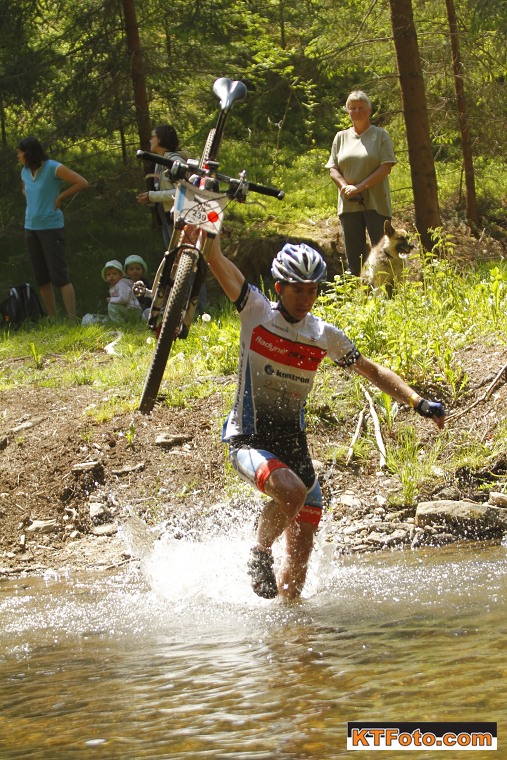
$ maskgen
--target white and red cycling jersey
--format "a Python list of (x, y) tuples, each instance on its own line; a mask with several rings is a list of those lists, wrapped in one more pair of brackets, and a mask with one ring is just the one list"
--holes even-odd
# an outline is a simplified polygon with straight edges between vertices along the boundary
[(253, 285), (245, 285), (236, 304), (239, 312), (241, 324), (238, 386), (233, 407), (224, 426), (223, 439), (226, 443), (235, 436), (259, 434), (272, 434), (289, 437), (305, 429), (304, 411), (306, 399), (312, 388), (316, 371), (326, 355), (340, 366), (349, 366), (360, 356), (353, 342), (338, 328), (311, 314), (296, 323), (289, 322), (279, 309), (277, 303), (272, 302)]

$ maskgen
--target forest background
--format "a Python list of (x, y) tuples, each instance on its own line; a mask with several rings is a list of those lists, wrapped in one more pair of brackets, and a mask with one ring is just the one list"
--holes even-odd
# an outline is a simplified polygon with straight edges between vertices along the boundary
[(335, 132), (349, 124), (343, 105), (350, 90), (359, 87), (368, 93), (374, 103), (373, 122), (390, 130), (399, 163), (391, 175), (394, 217), (403, 218), (428, 249), (432, 231), (447, 225), (476, 234), (503, 238), (507, 220), (504, 141), (507, 130), (507, 2), (503, 0), (359, 0), (288, 2), (281, 0), (194, 0), (190, 1), (133, 0), (2, 0), (0, 7), (0, 198), (1, 292), (17, 281), (33, 280), (23, 240), (24, 201), (15, 149), (20, 138), (33, 133), (43, 142), (51, 156), (87, 177), (91, 186), (64, 207), (70, 264), (80, 312), (105, 310), (105, 288), (99, 273), (106, 260), (136, 253), (145, 256), (152, 271), (161, 256), (161, 234), (149, 212), (135, 203), (135, 194), (145, 188), (144, 167), (134, 156), (139, 147), (146, 148), (152, 126), (167, 122), (176, 125), (183, 148), (198, 158), (209, 129), (215, 124), (218, 104), (211, 90), (214, 79), (223, 76), (244, 81), (250, 94), (230, 115), (220, 159), (223, 172), (235, 174), (246, 167), (250, 179), (284, 188), (287, 199), (236, 208), (229, 218), (235, 238), (315, 230), (336, 214), (336, 189), (324, 168)]

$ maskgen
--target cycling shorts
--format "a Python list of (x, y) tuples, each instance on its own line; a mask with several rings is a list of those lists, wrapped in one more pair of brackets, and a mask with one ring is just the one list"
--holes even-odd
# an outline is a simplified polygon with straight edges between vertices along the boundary
[(299, 476), (307, 488), (307, 496), (305, 502), (296, 519), (297, 522), (313, 524), (316, 528), (321, 520), (323, 505), (321, 488), (315, 473), (309, 452), (306, 443), (306, 437), (302, 433), (295, 437), (285, 438), (283, 443), (274, 440), (268, 441), (257, 434), (249, 436), (234, 436), (229, 443), (229, 454), (232, 465), (242, 479), (248, 482), (264, 494), (266, 481), (274, 470), (282, 468), (289, 468)]

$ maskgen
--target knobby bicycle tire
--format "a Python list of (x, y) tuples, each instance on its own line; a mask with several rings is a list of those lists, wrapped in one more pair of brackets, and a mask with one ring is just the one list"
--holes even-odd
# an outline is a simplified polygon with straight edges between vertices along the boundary
[(216, 132), (216, 128), (212, 128), (209, 132), (206, 141), (199, 163), (199, 168), (203, 168), (205, 164), (209, 157), (210, 152)]
[(164, 314), (160, 331), (140, 401), (139, 410), (145, 414), (150, 413), (154, 407), (172, 345), (175, 339), (181, 323), (183, 309), (188, 299), (192, 280), (192, 273), (197, 253), (195, 248), (182, 248), (180, 255), (180, 259), (178, 263), (174, 281)]

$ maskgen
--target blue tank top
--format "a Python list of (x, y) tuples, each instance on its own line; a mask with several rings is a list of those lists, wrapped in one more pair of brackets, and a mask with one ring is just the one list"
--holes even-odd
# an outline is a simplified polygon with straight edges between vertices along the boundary
[(22, 166), (21, 175), (25, 190), (26, 200), (25, 228), (33, 230), (60, 229), (64, 227), (64, 218), (61, 209), (54, 209), (55, 200), (61, 191), (62, 182), (56, 175), (56, 171), (60, 163), (54, 160), (48, 159), (42, 165), (33, 178), (29, 167)]

